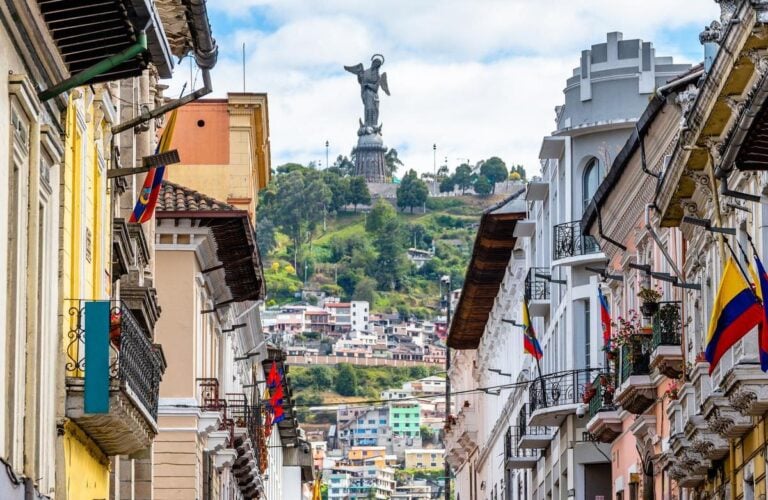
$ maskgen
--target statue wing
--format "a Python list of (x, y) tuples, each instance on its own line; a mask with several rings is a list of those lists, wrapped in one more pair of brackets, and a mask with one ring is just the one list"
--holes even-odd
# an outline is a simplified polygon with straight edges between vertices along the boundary
[(364, 64), (360, 63), (359, 64), (352, 66), (344, 66), (344, 69), (349, 72), (359, 76), (363, 73), (364, 69), (363, 65)]
[(380, 75), (380, 79), (379, 83), (381, 88), (388, 96), (391, 95), (388, 87), (387, 74), (388, 73), (384, 72)]

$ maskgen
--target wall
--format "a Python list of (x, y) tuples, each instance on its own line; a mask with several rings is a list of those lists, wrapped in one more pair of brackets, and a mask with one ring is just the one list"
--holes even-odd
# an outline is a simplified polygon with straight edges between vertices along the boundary
[[(108, 147), (105, 155), (102, 141), (109, 138), (108, 123), (95, 120), (95, 96), (89, 87), (71, 91), (67, 114), (67, 133), (62, 181), (61, 228), (61, 293), (63, 300), (62, 342), (66, 349), (67, 362), (78, 355), (68, 336), (68, 332), (76, 325), (76, 315), (66, 314), (70, 307), (80, 307), (78, 300), (109, 300), (111, 291), (111, 203), (105, 172), (109, 158)], [(83, 438), (83, 434), (73, 422), (67, 422), (62, 439), (65, 460), (64, 469), (67, 497), (71, 499), (90, 498), (107, 498), (109, 491), (109, 462), (94, 451), (95, 445)], [(83, 371), (70, 371), (67, 376), (83, 376)]]

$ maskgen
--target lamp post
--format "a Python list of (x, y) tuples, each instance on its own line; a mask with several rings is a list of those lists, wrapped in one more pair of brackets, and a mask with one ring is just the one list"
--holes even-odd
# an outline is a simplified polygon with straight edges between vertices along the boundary
[(436, 144), (433, 144), (433, 195), (437, 194), (436, 193), (435, 185), (436, 177)]
[[(451, 390), (450, 377), (449, 373), (451, 364), (450, 351), (448, 344), (448, 333), (450, 328), (451, 316), (451, 279), (449, 275), (443, 275), (440, 281), (440, 288), (442, 293), (443, 284), (446, 288), (444, 296), (446, 305), (446, 316), (445, 369), (446, 373), (445, 396), (445, 416), (446, 426), (450, 424), (450, 412)], [(444, 459), (444, 495), (445, 500), (450, 500), (450, 485), (451, 467), (447, 460)]]
[(329, 141), (327, 140), (325, 141), (326, 159), (326, 169), (328, 169), (329, 165)]

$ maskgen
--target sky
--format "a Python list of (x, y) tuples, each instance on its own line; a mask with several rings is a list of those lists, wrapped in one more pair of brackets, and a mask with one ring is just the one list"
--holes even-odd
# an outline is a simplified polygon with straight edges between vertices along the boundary
[[(406, 168), (431, 173), (435, 156), (438, 167), (447, 161), (451, 170), (464, 161), (474, 162), (499, 155), (508, 165), (523, 164), (529, 172), (539, 171), (538, 152), (542, 138), (554, 130), (554, 107), (562, 103), (565, 81), (579, 63), (580, 51), (605, 40), (607, 31), (622, 31), (625, 39), (640, 38), (654, 43), (657, 56), (673, 56), (676, 62), (698, 63), (703, 55), (697, 34), (720, 14), (714, 0), (675, 0), (673, 9), (667, 0), (401, 0), (377, 1), (344, 0), (208, 0), (212, 29), (220, 48), (218, 63), (212, 73), (215, 98), (242, 91), (245, 73), (245, 91), (268, 93), (273, 167), (288, 162), (326, 164), (326, 140), (331, 164), (338, 155), (349, 155), (357, 139), (358, 118), (363, 116), (358, 81), (342, 67), (363, 62), (367, 68), (374, 53), (384, 54), (391, 97), (380, 92), (380, 117), (385, 145), (396, 148)], [(186, 59), (177, 68), (167, 96), (179, 92), (185, 82), (200, 86), (199, 74)], [(243, 43), (245, 47), (245, 72), (243, 68)]]

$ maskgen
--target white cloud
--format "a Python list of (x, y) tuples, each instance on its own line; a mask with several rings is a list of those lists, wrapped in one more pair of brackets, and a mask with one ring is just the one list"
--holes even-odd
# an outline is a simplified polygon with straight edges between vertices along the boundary
[[(475, 161), (496, 154), (509, 163), (524, 163), (530, 171), (539, 168), (536, 156), (542, 137), (554, 129), (554, 106), (562, 103), (564, 82), (579, 61), (580, 50), (605, 40), (607, 31), (623, 31), (625, 37), (656, 41), (657, 55), (695, 54), (698, 50), (698, 39), (675, 40), (675, 29), (706, 24), (719, 13), (716, 3), (697, 0), (678, 0), (673, 8), (664, 0), (549, 0), (545, 2), (530, 0), (393, 0), (386, 3), (349, 0), (232, 0), (209, 2), (209, 10), (223, 22), (212, 26), (221, 46), (221, 57), (213, 75), (215, 95), (242, 90), (241, 45), (245, 42), (248, 55), (246, 67), (247, 90), (269, 92), (273, 164), (325, 160), (324, 141), (330, 141), (331, 162), (337, 154), (348, 154), (356, 140), (357, 121), (363, 110), (354, 76), (344, 72), (341, 65), (368, 61), (373, 52), (385, 53), (392, 97), (382, 96), (381, 113), (385, 143), (398, 149), (407, 166), (422, 171), (432, 170), (432, 143), (438, 145), (438, 165), (446, 156), (452, 168), (461, 157)], [(187, 70), (178, 71), (171, 89), (177, 89), (190, 76)], [(260, 26), (247, 25), (254, 15), (257, 7)]]

